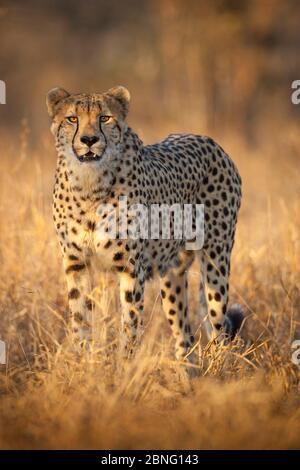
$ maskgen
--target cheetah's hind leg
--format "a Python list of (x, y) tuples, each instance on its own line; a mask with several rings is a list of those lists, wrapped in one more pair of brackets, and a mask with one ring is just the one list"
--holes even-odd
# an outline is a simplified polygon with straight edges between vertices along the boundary
[(228, 286), (230, 266), (230, 253), (219, 251), (218, 255), (215, 255), (213, 261), (210, 260), (206, 253), (200, 253), (200, 262), (202, 277), (202, 288), (204, 292), (209, 320), (211, 325), (211, 333), (210, 340), (217, 338), (231, 340), (235, 337), (243, 323), (244, 315), (242, 308), (238, 305), (228, 308)]

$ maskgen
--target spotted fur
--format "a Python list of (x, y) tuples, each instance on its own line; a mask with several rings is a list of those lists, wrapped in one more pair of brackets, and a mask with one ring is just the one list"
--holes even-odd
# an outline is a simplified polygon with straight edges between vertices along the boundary
[[(143, 322), (144, 285), (146, 280), (157, 273), (160, 277), (162, 305), (176, 342), (176, 356), (179, 360), (186, 356), (194, 341), (189, 321), (187, 293), (188, 282), (187, 273), (196, 253), (200, 260), (202, 279), (200, 298), (203, 314), (210, 319), (209, 334), (214, 337), (224, 332), (233, 337), (241, 325), (242, 316), (227, 313), (230, 259), (241, 196), (241, 179), (233, 162), (221, 147), (209, 137), (196, 135), (171, 135), (160, 143), (145, 146), (126, 122), (129, 102), (129, 93), (124, 87), (116, 87), (103, 94), (71, 94), (59, 88), (50, 91), (47, 97), (48, 110), (52, 120), (51, 128), (55, 138), (58, 157), (53, 203), (53, 217), (62, 252), (68, 287), (69, 306), (73, 333), (79, 342), (89, 341), (91, 334), (91, 317), (93, 306), (90, 296), (93, 286), (91, 264), (98, 261), (98, 269), (118, 272), (119, 280), (125, 348), (129, 353), (138, 340)], [(201, 204), (205, 204), (205, 236), (203, 249), (195, 252), (186, 250), (184, 242), (173, 238), (153, 240), (134, 239), (130, 236), (123, 240), (119, 232), (116, 239), (111, 239), (110, 232), (114, 216), (113, 211), (119, 208), (119, 197), (126, 195), (130, 204)], [(128, 225), (135, 222), (129, 214)], [(98, 228), (103, 229), (101, 238)]]

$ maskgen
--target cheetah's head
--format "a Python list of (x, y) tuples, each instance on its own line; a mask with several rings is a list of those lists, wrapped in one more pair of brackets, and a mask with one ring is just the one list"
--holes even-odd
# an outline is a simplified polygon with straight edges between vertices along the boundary
[(121, 86), (117, 86), (102, 94), (71, 94), (61, 88), (55, 88), (49, 91), (46, 99), (49, 114), (52, 119), (51, 130), (55, 137), (58, 153), (62, 154), (72, 161), (72, 159), (82, 164), (93, 163), (109, 159), (118, 152), (123, 139), (123, 135), (126, 128), (125, 120), (128, 110), (130, 95), (127, 89)]

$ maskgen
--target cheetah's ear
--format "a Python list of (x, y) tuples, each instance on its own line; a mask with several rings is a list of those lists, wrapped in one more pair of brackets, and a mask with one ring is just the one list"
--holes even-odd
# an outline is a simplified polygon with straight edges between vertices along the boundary
[(121, 105), (124, 117), (125, 118), (128, 112), (130, 99), (130, 94), (129, 92), (125, 87), (121, 86), (115, 86), (107, 91), (106, 94), (113, 98)]
[(46, 99), (46, 102), (49, 115), (52, 117), (55, 115), (55, 108), (58, 103), (58, 102), (67, 97), (71, 94), (62, 88), (57, 87), (52, 89), (48, 92)]

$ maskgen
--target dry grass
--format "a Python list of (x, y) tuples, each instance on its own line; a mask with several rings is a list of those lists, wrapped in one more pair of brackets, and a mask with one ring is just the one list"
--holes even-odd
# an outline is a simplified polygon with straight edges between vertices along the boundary
[[(52, 225), (50, 205), (54, 161), (42, 157), (48, 153), (54, 155), (47, 138), (41, 144), (41, 150), (32, 153), (27, 149), (24, 131), (22, 153), (17, 155), (7, 142), (6, 159), (1, 161), (1, 220), (0, 251), (1, 267), (0, 290), (0, 336), (9, 345), (7, 366), (0, 366), (0, 448), (156, 448), (193, 448), (210, 449), (233, 448), (297, 448), (300, 444), (300, 408), (299, 389), (300, 367), (291, 363), (291, 340), (299, 338), (300, 306), (299, 231), (300, 225), (299, 186), (296, 173), (295, 135), (290, 132), (282, 148), (273, 147), (250, 151), (241, 144), (225, 138), (222, 142), (239, 164), (244, 180), (244, 199), (232, 267), (231, 300), (243, 303), (248, 315), (243, 336), (253, 341), (251, 347), (240, 340), (228, 347), (199, 349), (199, 378), (189, 383), (183, 366), (173, 361), (172, 339), (161, 311), (156, 282), (149, 286), (147, 300), (147, 326), (143, 343), (132, 363), (126, 363), (120, 358), (118, 347), (119, 314), (114, 278), (101, 278), (95, 296), (98, 300), (98, 313), (95, 317), (95, 340), (92, 352), (80, 359), (60, 342), (64, 333), (65, 286), (60, 255)], [(199, 325), (196, 309), (198, 270), (194, 265), (191, 275), (191, 302), (194, 326)]]

